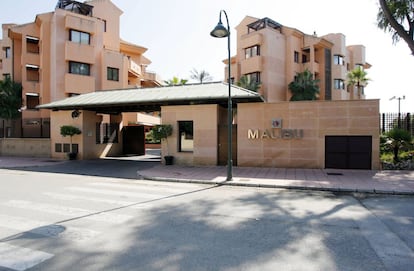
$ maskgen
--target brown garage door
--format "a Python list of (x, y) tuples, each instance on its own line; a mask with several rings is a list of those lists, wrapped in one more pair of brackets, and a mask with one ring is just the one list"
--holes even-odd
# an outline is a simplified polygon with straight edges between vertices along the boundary
[(325, 168), (350, 169), (371, 169), (372, 151), (372, 136), (325, 136)]

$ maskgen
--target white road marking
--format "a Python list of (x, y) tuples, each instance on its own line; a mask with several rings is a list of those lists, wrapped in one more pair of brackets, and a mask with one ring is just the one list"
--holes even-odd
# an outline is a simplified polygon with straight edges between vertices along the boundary
[(155, 191), (155, 194), (163, 193), (166, 194), (170, 194), (185, 193), (194, 190), (194, 187), (193, 189), (189, 187), (179, 187), (173, 186), (169, 187), (157, 186), (152, 186), (140, 184), (132, 184), (116, 183), (94, 182), (96, 183), (92, 183), (89, 185), (103, 187), (115, 188), (131, 190), (137, 190), (142, 192), (140, 193), (153, 193), (149, 191)]
[(60, 224), (51, 224), (47, 222), (24, 218), (0, 214), (0, 227), (2, 227), (23, 232), (33, 233), (49, 237), (54, 237), (64, 239), (70, 241), (83, 241), (91, 239), (100, 234), (100, 232), (92, 230), (79, 228)]
[(58, 200), (73, 201), (80, 200), (96, 202), (101, 203), (105, 203), (118, 205), (125, 206), (134, 204), (137, 203), (132, 201), (114, 200), (106, 198), (102, 198), (87, 196), (69, 194), (53, 193), (45, 192), (43, 194), (51, 198)]
[(117, 223), (118, 224), (123, 223), (132, 218), (132, 216), (119, 214), (107, 213), (101, 213), (98, 211), (79, 208), (60, 206), (52, 204), (39, 203), (21, 200), (11, 200), (1, 204), (3, 205), (15, 208), (19, 208), (23, 209), (36, 211), (61, 215), (66, 217), (70, 216), (72, 218), (79, 217), (83, 217), (86, 219), (103, 222)]
[(76, 187), (68, 187), (67, 190), (79, 192), (83, 192), (95, 194), (106, 195), (122, 197), (128, 198), (141, 199), (147, 199), (145, 200), (152, 199), (161, 198), (167, 196), (162, 194), (146, 193), (141, 193), (122, 191), (109, 190), (99, 189), (90, 188)]
[(36, 265), (53, 257), (54, 255), (46, 252), (29, 249), (11, 245), (4, 243), (0, 243), (0, 266), (19, 271), (23, 271), (32, 267)]

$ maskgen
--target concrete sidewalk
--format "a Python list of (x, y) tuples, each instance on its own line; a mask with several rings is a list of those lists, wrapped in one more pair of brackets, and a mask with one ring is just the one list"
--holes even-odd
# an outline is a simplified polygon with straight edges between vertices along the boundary
[[(176, 165), (168, 166), (163, 165), (158, 162), (152, 162), (154, 157), (144, 156), (105, 159), (99, 160), (78, 160), (74, 161), (62, 160), (56, 160), (47, 158), (11, 157), (0, 156), (0, 168), (22, 168), (34, 170), (87, 175), (90, 174), (99, 176), (98, 172), (105, 176), (115, 176), (120, 178), (141, 179), (161, 181), (197, 183), (240, 186), (280, 188), (342, 192), (356, 192), (386, 194), (414, 195), (414, 171), (392, 171), (317, 169), (258, 168), (250, 167), (233, 167), (233, 181), (226, 182), (227, 171), (225, 166), (213, 166), (209, 167), (193, 166), (180, 166)], [(107, 174), (108, 171), (113, 174)]]
[(67, 160), (58, 160), (49, 158), (29, 157), (24, 157), (4, 156), (0, 156), (0, 168), (9, 168), (26, 167), (45, 166), (57, 164), (62, 164), (67, 162)]
[(233, 181), (226, 181), (227, 168), (218, 166), (213, 167), (168, 166), (159, 165), (138, 172), (138, 177), (149, 180), (183, 182), (243, 186), (258, 187), (281, 188), (327, 191), (342, 192), (354, 192), (388, 194), (414, 195), (414, 171), (384, 171), (362, 170), (315, 169), (300, 169), (237, 167), (233, 168)]

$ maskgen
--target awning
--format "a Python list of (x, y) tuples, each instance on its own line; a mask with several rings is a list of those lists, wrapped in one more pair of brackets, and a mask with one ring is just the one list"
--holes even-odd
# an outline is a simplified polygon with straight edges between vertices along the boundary
[[(228, 96), (228, 84), (220, 83), (191, 84), (176, 86), (149, 88), (142, 88), (124, 89), (92, 92), (37, 106), (40, 109), (65, 110), (86, 110), (95, 111), (101, 113), (142, 112), (160, 111), (161, 106), (172, 105), (216, 104), (227, 106)], [(231, 88), (231, 94), (233, 103), (258, 102), (263, 102), (264, 100), (258, 93), (232, 85)]]

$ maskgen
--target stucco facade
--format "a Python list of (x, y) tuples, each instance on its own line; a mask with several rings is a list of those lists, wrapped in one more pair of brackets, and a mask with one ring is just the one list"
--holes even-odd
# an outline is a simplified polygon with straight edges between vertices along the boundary
[[(161, 108), (162, 124), (171, 124), (173, 127), (173, 135), (162, 141), (162, 154), (174, 156), (175, 163), (187, 165), (217, 165), (218, 161), (218, 132), (219, 110), (218, 105), (192, 105), (188, 106), (166, 106)], [(193, 139), (194, 139), (192, 151), (184, 151), (180, 152), (178, 145), (180, 135), (178, 125), (179, 121), (192, 121), (194, 130)]]
[(57, 0), (58, 5), (53, 12), (36, 15), (34, 22), (20, 25), (8, 24), (2, 24), (3, 36), (0, 44), (2, 48), (0, 58), (0, 80), (9, 75), (14, 81), (21, 82), (23, 86), (22, 129), (21, 137), (49, 137), (41, 133), (41, 128), (34, 132), (34, 126), (49, 125), (50, 110), (36, 110), (37, 105), (59, 100), (72, 96), (100, 90), (107, 90), (134, 87), (146, 87), (159, 86), (161, 82), (157, 75), (146, 70), (151, 61), (144, 56), (147, 48), (124, 41), (120, 37), (120, 18), (122, 11), (109, 0), (92, 0), (85, 3), (66, 3)]
[(97, 131), (96, 124), (102, 122), (102, 115), (96, 114), (96, 112), (84, 110), (80, 114), (76, 119), (71, 116), (71, 111), (62, 111), (52, 112), (51, 121), (51, 157), (58, 159), (67, 159), (67, 153), (71, 151), (70, 146), (71, 141), (70, 137), (63, 137), (60, 133), (60, 126), (65, 125), (71, 125), (81, 129), (81, 134), (72, 137), (72, 144), (77, 146), (78, 159), (94, 159), (107, 156), (114, 156), (122, 154), (122, 136), (118, 136), (123, 127), (122, 120), (122, 115), (116, 115), (110, 116), (110, 122), (119, 124), (118, 129), (113, 133), (117, 135), (118, 139), (116, 143), (105, 143), (97, 141)]
[[(306, 34), (294, 28), (284, 26), (268, 18), (259, 19), (247, 15), (236, 28), (237, 34), (237, 52), (231, 59), (231, 78), (233, 82), (238, 82), (243, 75), (248, 76), (249, 80), (255, 80), (261, 84), (259, 91), (267, 102), (289, 101), (291, 94), (287, 86), (294, 80), (296, 74), (308, 69), (319, 82), (320, 91), (318, 100), (339, 100), (364, 99), (365, 95), (361, 91), (358, 94), (358, 89), (347, 84), (347, 73), (359, 65), (366, 70), (372, 66), (365, 60), (365, 47), (361, 45), (347, 46), (345, 35), (338, 33), (319, 36), (315, 33), (311, 35)], [(227, 78), (227, 68), (225, 68), (225, 75)]]

